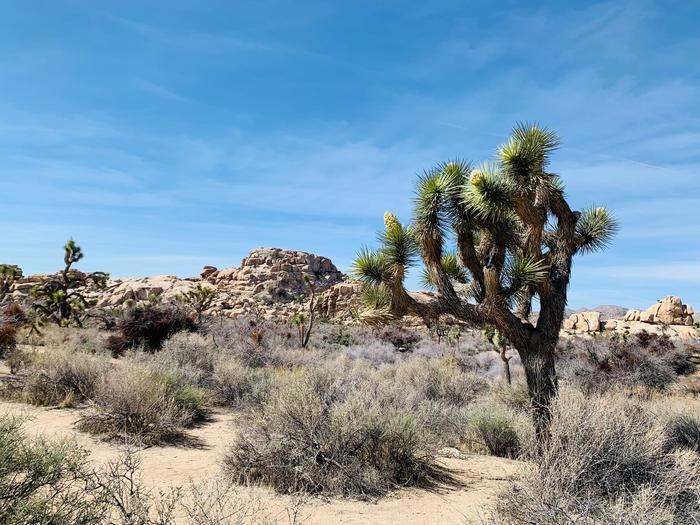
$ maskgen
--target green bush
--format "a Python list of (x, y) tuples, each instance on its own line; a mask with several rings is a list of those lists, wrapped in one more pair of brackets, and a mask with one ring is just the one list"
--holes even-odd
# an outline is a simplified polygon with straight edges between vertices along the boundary
[(268, 368), (251, 368), (238, 359), (223, 359), (215, 364), (212, 382), (212, 388), (214, 399), (218, 404), (235, 408), (251, 405), (260, 405), (268, 398), (272, 384), (272, 374)]
[(19, 420), (2, 416), (0, 420), (0, 523), (7, 525), (45, 524), (58, 525), (85, 525), (101, 523), (105, 507), (86, 490), (88, 475), (85, 470), (86, 453), (70, 441), (50, 442), (40, 439), (30, 440), (24, 434)]
[(122, 362), (108, 375), (104, 377), (97, 387), (93, 398), (94, 404), (92, 411), (77, 423), (80, 429), (97, 434), (105, 434), (109, 437), (122, 437), (150, 444), (180, 439), (183, 430), (203, 415), (205, 395), (194, 387), (181, 387), (173, 381), (127, 362)]
[(469, 426), (471, 435), (478, 444), (486, 448), (491, 455), (501, 457), (514, 458), (519, 455), (521, 444), (517, 428), (516, 417), (510, 412), (494, 406), (487, 406), (475, 410), (471, 415)]

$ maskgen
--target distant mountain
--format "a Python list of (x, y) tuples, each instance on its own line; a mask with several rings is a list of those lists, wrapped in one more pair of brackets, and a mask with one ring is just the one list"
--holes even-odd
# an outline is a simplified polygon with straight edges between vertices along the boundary
[(597, 311), (601, 313), (601, 320), (604, 321), (610, 319), (622, 319), (629, 309), (629, 308), (616, 305), (600, 305), (592, 308), (583, 308), (574, 310), (566, 309), (565, 313), (567, 317), (572, 314), (589, 311)]
[[(565, 309), (565, 319), (575, 313), (597, 311), (601, 313), (601, 320), (604, 321), (611, 319), (622, 319), (629, 309), (628, 308), (616, 305), (601, 305), (591, 308), (569, 309), (570, 308)], [(531, 322), (536, 322), (540, 312), (533, 312), (530, 317)]]

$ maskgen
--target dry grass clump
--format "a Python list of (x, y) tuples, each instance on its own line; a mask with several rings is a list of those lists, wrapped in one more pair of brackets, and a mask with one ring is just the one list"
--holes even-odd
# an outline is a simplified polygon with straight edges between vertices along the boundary
[(73, 352), (54, 350), (49, 353), (37, 354), (32, 361), (21, 394), (22, 400), (35, 405), (71, 407), (91, 399), (95, 393), (98, 385), (109, 369), (110, 365), (106, 359), (99, 357)]
[(527, 383), (525, 378), (517, 378), (510, 385), (505, 381), (501, 381), (495, 382), (491, 388), (491, 397), (498, 403), (506, 407), (515, 411), (522, 412), (528, 411), (531, 406), (529, 396)]
[(103, 377), (92, 396), (93, 405), (91, 413), (81, 418), (78, 425), (81, 430), (97, 434), (105, 434), (109, 437), (122, 437), (150, 444), (180, 439), (183, 428), (188, 427), (202, 415), (206, 398), (204, 392), (191, 386), (183, 386), (167, 377), (161, 376), (125, 361), (114, 368), (111, 373)]
[(690, 450), (700, 454), (700, 418), (694, 414), (683, 413), (676, 414), (669, 419), (665, 426), (666, 438), (666, 445), (668, 450)]
[(595, 395), (587, 399), (580, 393), (563, 391), (554, 409), (550, 440), (540, 455), (532, 445), (528, 452), (535, 462), (533, 470), (502, 493), (497, 505), (497, 514), (501, 523), (516, 524), (526, 523), (551, 524), (569, 523), (636, 524), (642, 516), (647, 523), (695, 523), (700, 511), (700, 458), (693, 452), (669, 452), (657, 418), (639, 403), (618, 395)]
[(361, 496), (382, 495), (395, 486), (427, 483), (436, 473), (433, 456), (434, 445), (430, 441), (430, 435), (409, 411), (380, 401), (363, 389), (363, 382), (353, 378), (355, 385), (317, 370), (295, 372), (284, 381), (260, 409), (249, 413), (248, 427), (234, 442), (225, 460), (225, 469), (236, 481), (264, 483), (282, 492), (303, 492)]
[(221, 405), (236, 408), (259, 405), (265, 401), (269, 396), (273, 380), (273, 374), (268, 368), (251, 368), (238, 359), (222, 359), (215, 364), (212, 380), (212, 390), (214, 401)]

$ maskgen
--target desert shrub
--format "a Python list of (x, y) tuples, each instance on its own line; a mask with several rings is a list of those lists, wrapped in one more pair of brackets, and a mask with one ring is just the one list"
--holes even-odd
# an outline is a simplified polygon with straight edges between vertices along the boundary
[(605, 339), (601, 341), (569, 341), (568, 346), (561, 354), (559, 371), (585, 393), (594, 393), (622, 387), (629, 389), (643, 389), (659, 391), (665, 391), (677, 381), (679, 371), (690, 370), (693, 365), (687, 359), (687, 351), (674, 346), (667, 348), (663, 342), (663, 350), (650, 346), (644, 347), (634, 343)]
[(70, 441), (50, 442), (41, 439), (30, 440), (24, 434), (19, 420), (2, 416), (0, 420), (0, 522), (9, 525), (41, 524), (64, 525), (84, 525), (101, 523), (103, 508), (99, 501), (92, 498), (85, 491), (85, 481), (87, 477), (85, 469), (86, 453)]
[(518, 378), (511, 385), (504, 381), (495, 382), (491, 389), (492, 399), (508, 408), (518, 411), (525, 411), (529, 410), (531, 406), (528, 391), (527, 381), (523, 378)]
[(532, 470), (502, 492), (497, 503), (497, 513), (501, 523), (524, 523), (553, 524), (576, 522), (638, 524), (641, 516), (648, 523), (692, 523), (700, 510), (700, 464), (695, 454), (666, 451), (664, 436), (653, 415), (636, 402), (625, 397), (596, 395), (591, 398), (569, 391), (562, 391), (554, 408), (550, 438), (539, 451), (530, 441), (528, 452), (535, 462)]
[(665, 427), (666, 439), (666, 446), (668, 450), (681, 450), (685, 449), (694, 451), (700, 454), (700, 419), (696, 416), (688, 414), (676, 414), (667, 422)]
[(396, 485), (417, 484), (428, 481), (435, 472), (431, 445), (423, 428), (409, 412), (377, 401), (359, 389), (347, 389), (325, 374), (299, 372), (282, 385), (260, 409), (249, 414), (250, 421), (247, 429), (238, 436), (225, 459), (226, 470), (236, 481), (261, 482), (283, 492), (303, 491), (317, 493), (365, 496), (383, 494)]
[(518, 423), (515, 415), (507, 410), (492, 406), (485, 406), (477, 409), (470, 414), (469, 425), (470, 434), (475, 443), (485, 448), (489, 454), (500, 457), (514, 458), (519, 455), (521, 445), (520, 438), (517, 428)]
[(18, 330), (16, 326), (10, 323), (0, 322), (0, 358), (4, 358), (16, 347), (17, 341), (17, 334)]
[(398, 325), (388, 325), (381, 329), (378, 334), (378, 338), (382, 341), (392, 344), (397, 350), (404, 351), (411, 350), (417, 343), (421, 341), (421, 336), (415, 332)]
[(4, 308), (0, 314), (0, 320), (14, 325), (19, 326), (23, 324), (27, 321), (27, 316), (20, 304), (12, 302)]
[(288, 325), (267, 320), (241, 317), (233, 320), (218, 320), (210, 322), (206, 328), (206, 332), (219, 347), (227, 354), (234, 355), (250, 366), (259, 367), (272, 363), (276, 353), (284, 352), (294, 349), (297, 345), (296, 335)]
[(272, 374), (267, 368), (252, 368), (247, 366), (239, 360), (235, 359), (223, 359), (215, 364), (212, 381), (212, 389), (215, 402), (221, 405), (237, 408), (248, 405), (259, 405), (268, 398), (272, 381)]
[(48, 405), (73, 406), (89, 399), (93, 396), (99, 382), (107, 372), (109, 365), (104, 359), (68, 352), (55, 351), (50, 354), (42, 354), (34, 360), (22, 391), (22, 397), (24, 401), (37, 405)]
[(195, 319), (180, 308), (174, 305), (158, 305), (137, 306), (124, 310), (117, 322), (118, 335), (111, 336), (107, 341), (106, 347), (115, 355), (120, 355), (129, 349), (142, 347), (146, 351), (157, 351), (161, 349), (163, 343), (167, 338), (180, 331), (196, 331), (198, 327)]
[(101, 354), (105, 353), (105, 345), (108, 337), (108, 333), (93, 327), (85, 327), (81, 328), (69, 327), (65, 327), (61, 328), (55, 325), (48, 325), (41, 330), (41, 344), (53, 351), (57, 348), (67, 351), (88, 354)]
[(141, 360), (153, 371), (166, 375), (172, 375), (178, 378), (179, 383), (205, 388), (211, 386), (215, 363), (222, 357), (222, 353), (208, 337), (196, 333), (180, 332), (175, 334), (165, 341), (160, 352), (150, 355), (142, 356)]
[(93, 396), (94, 407), (90, 413), (81, 418), (77, 426), (83, 430), (97, 434), (105, 434), (109, 437), (121, 436), (147, 443), (156, 443), (180, 438), (183, 428), (192, 424), (203, 411), (204, 395), (193, 387), (181, 388), (176, 382), (124, 361), (100, 381)]
[(462, 371), (454, 360), (448, 358), (444, 359), (431, 359), (415, 358), (398, 365), (394, 380), (405, 391), (429, 400), (442, 401), (452, 405), (463, 406), (473, 401), (478, 397), (488, 391), (489, 383), (485, 378), (476, 374)]

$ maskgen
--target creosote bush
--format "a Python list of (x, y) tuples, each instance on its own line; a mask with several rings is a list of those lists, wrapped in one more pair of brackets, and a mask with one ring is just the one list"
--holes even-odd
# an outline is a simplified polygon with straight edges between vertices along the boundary
[(515, 458), (520, 454), (521, 440), (517, 426), (522, 426), (522, 421), (518, 421), (518, 416), (507, 410), (491, 406), (481, 407), (469, 414), (469, 425), (470, 433), (474, 442), (487, 450), (489, 454), (500, 457)]
[(31, 440), (24, 434), (20, 420), (2, 416), (0, 420), (0, 523), (8, 525), (42, 524), (63, 525), (85, 525), (101, 523), (102, 507), (86, 495), (85, 484), (88, 476), (84, 468), (86, 453), (69, 441), (50, 442), (42, 439)]

